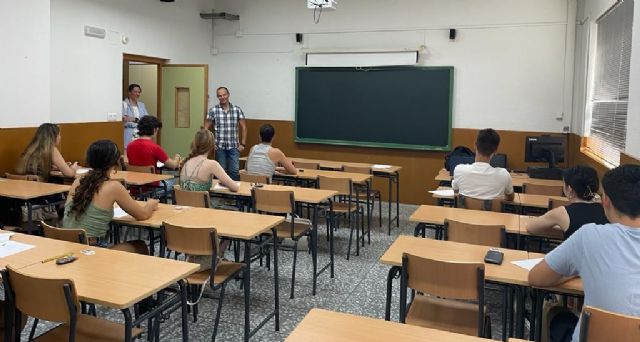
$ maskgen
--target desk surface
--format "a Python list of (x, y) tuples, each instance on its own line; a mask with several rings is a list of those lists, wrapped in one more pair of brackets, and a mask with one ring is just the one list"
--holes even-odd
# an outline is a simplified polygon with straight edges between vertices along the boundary
[(296, 175), (292, 175), (280, 173), (275, 173), (279, 176), (296, 178), (301, 179), (316, 179), (320, 176), (330, 177), (337, 178), (350, 178), (353, 183), (364, 183), (370, 180), (374, 176), (370, 174), (353, 173), (338, 171), (321, 170), (309, 169), (298, 169), (298, 173)]
[[(490, 247), (448, 241), (436, 240), (400, 235), (380, 259), (380, 263), (392, 266), (402, 266), (402, 253), (407, 253), (436, 260), (459, 262), (473, 262), (484, 263), (484, 257)], [(503, 265), (485, 264), (485, 279), (489, 281), (526, 286), (528, 286), (528, 271), (511, 263), (514, 261), (544, 257), (543, 254), (500, 248), (504, 255)], [(577, 278), (550, 289), (558, 292), (579, 294), (583, 293), (582, 281)]]
[(42, 277), (63, 278), (68, 278), (73, 280), (79, 296), (81, 300), (118, 309), (128, 308), (145, 298), (199, 270), (198, 264), (101, 248), (78, 245), (83, 249), (90, 249), (95, 251), (95, 255), (85, 255), (78, 252), (73, 254), (79, 259), (69, 264), (63, 265), (56, 265), (55, 261), (43, 263), (39, 262), (21, 269), (24, 273)]
[(5, 197), (23, 200), (30, 200), (35, 198), (68, 192), (70, 188), (70, 185), (66, 185), (38, 182), (32, 181), (16, 180), (0, 178), (0, 197)]
[(538, 195), (532, 194), (516, 193), (515, 203), (514, 204), (526, 207), (534, 207), (547, 209), (549, 206), (549, 199), (555, 199), (564, 201), (568, 201), (567, 197), (558, 196)]
[[(513, 187), (522, 187), (524, 183), (529, 183), (543, 185), (548, 185), (555, 186), (559, 185), (562, 186), (563, 184), (562, 180), (556, 180), (542, 179), (530, 178), (527, 174), (523, 173), (511, 173)], [(449, 172), (445, 169), (441, 169), (435, 177), (434, 179), (439, 182), (449, 182), (453, 179)]]
[(477, 342), (486, 341), (486, 339), (444, 331), (366, 317), (318, 309), (312, 309), (287, 338), (286, 342), (329, 341), (339, 342), (356, 341), (385, 342), (393, 341), (420, 342), (424, 341), (437, 342)]
[[(315, 204), (321, 203), (326, 201), (337, 194), (337, 191), (319, 189), (268, 184), (264, 184), (262, 189), (281, 191), (294, 191), (294, 198), (297, 202), (301, 202)], [(251, 191), (252, 187), (250, 182), (239, 182), (240, 188), (237, 192), (233, 192), (226, 188), (215, 188), (219, 181), (214, 179), (210, 192), (234, 196), (251, 197)]]
[(265, 233), (270, 232), (270, 229), (276, 226), (284, 221), (284, 217), (232, 211), (203, 208), (192, 208), (187, 211), (171, 217), (164, 221), (168, 223), (181, 226), (198, 228), (215, 227), (219, 235), (226, 237), (245, 240), (251, 239)]
[[(152, 228), (159, 228), (162, 226), (163, 222), (172, 217), (185, 212), (193, 208), (191, 207), (181, 206), (159, 203), (158, 208), (152, 215), (149, 219), (141, 221), (136, 221), (133, 217), (128, 215), (120, 218), (113, 218), (112, 221), (119, 224), (135, 224), (136, 226), (140, 226)], [(139, 202), (140, 204), (144, 204), (144, 202)]]
[[(287, 158), (293, 162), (299, 162), (318, 163), (321, 169), (326, 169), (341, 170), (343, 166), (367, 167), (371, 168), (373, 172), (377, 173), (381, 173), (392, 174), (397, 172), (403, 168), (400, 166), (390, 165), (386, 165), (387, 167), (379, 167), (376, 165), (383, 165), (381, 164), (360, 163), (354, 162), (346, 162), (315, 159), (292, 157)], [(246, 162), (247, 157), (243, 157), (239, 159)]]
[(33, 264), (40, 263), (44, 260), (72, 252), (78, 252), (83, 249), (87, 248), (87, 246), (75, 243), (50, 239), (42, 237), (27, 234), (15, 233), (11, 238), (11, 240), (27, 244), (34, 245), (35, 247), (25, 251), (2, 258), (0, 258), (0, 268), (5, 268), (7, 264), (17, 268), (22, 268)]
[(139, 186), (161, 181), (164, 180), (172, 179), (175, 177), (173, 175), (163, 174), (155, 174), (138, 172), (130, 171), (118, 171), (112, 175), (110, 179), (117, 180), (122, 180), (126, 183), (130, 185), (134, 185)]
[(521, 220), (523, 216), (515, 214), (486, 211), (473, 210), (440, 206), (420, 205), (408, 219), (412, 222), (440, 225), (444, 224), (445, 219), (449, 219), (467, 223), (471, 223), (485, 225), (504, 225), (508, 233), (518, 234), (522, 225)]

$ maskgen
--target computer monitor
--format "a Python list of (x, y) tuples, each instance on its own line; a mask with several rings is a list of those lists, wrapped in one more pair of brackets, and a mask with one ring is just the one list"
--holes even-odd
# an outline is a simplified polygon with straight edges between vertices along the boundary
[(565, 159), (566, 140), (566, 136), (558, 136), (543, 135), (539, 136), (526, 136), (525, 153), (525, 162), (547, 162), (549, 165), (549, 169), (555, 167), (556, 163), (564, 163)]

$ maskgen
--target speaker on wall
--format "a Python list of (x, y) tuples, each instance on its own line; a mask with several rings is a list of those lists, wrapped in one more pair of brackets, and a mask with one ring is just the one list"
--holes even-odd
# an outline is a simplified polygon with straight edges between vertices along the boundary
[(298, 44), (302, 44), (303, 42), (303, 34), (301, 33), (296, 33), (295, 35), (296, 43)]
[(450, 29), (449, 32), (449, 39), (451, 40), (455, 40), (456, 36), (456, 29)]

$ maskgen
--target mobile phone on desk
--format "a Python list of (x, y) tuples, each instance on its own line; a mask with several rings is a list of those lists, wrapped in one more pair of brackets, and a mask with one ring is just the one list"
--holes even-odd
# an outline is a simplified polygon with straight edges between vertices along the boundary
[(493, 249), (488, 250), (487, 254), (485, 256), (484, 261), (487, 263), (501, 265), (503, 261), (504, 255), (500, 250), (491, 248)]

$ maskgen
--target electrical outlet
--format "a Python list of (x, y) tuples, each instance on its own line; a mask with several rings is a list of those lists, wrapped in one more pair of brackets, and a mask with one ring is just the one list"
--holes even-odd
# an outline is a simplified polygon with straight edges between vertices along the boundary
[(570, 126), (564, 126), (563, 129), (563, 133), (570, 133)]
[(115, 113), (108, 113), (107, 116), (108, 121), (114, 122), (115, 121), (121, 121), (122, 119), (121, 114)]

